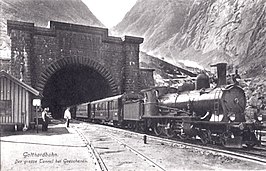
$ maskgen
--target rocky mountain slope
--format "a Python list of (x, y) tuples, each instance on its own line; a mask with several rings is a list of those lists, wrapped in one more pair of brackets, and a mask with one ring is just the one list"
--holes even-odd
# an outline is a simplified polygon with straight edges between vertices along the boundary
[(73, 23), (86, 25), (99, 26), (103, 27), (104, 26), (93, 14), (84, 3), (80, 0), (0, 0), (0, 58), (10, 58), (9, 49), (10, 48), (9, 39), (6, 32), (6, 24), (7, 20), (17, 20), (21, 21), (32, 22), (36, 24), (34, 25), (46, 27), (49, 21), (51, 20), (65, 22), (69, 22)]
[(183, 79), (190, 79), (195, 78), (200, 71), (199, 69), (187, 67), (181, 63), (178, 64), (178, 66), (167, 62), (147, 54), (143, 52), (140, 52), (140, 67), (143, 68), (149, 68), (154, 69), (154, 73), (155, 83), (156, 86), (161, 85), (165, 85), (170, 86), (168, 85), (173, 85), (179, 82)]
[[(9, 66), (10, 50), (10, 41), (7, 35), (6, 30), (7, 25), (6, 24), (8, 19), (11, 20), (17, 20), (21, 21), (32, 22), (36, 24), (34, 25), (45, 27), (50, 20), (65, 22), (69, 22), (78, 24), (89, 25), (104, 27), (102, 23), (97, 19), (83, 3), (81, 0), (0, 0), (1, 4), (1, 13), (0, 24), (1, 28), (0, 43), (0, 58), (1, 58), (6, 60), (0, 60), (0, 69), (8, 70)], [(178, 71), (183, 69), (177, 67), (157, 58), (150, 56), (145, 53), (140, 53), (140, 63), (141, 67), (147, 68), (151, 68), (155, 69), (155, 75), (157, 84), (164, 84), (163, 80), (170, 79), (174, 79), (181, 76), (195, 73), (195, 71), (181, 73)], [(175, 22), (173, 20), (169, 21), (166, 21), (166, 25), (173, 28), (173, 32), (169, 34), (168, 38), (170, 38), (172, 33), (175, 33), (176, 25), (180, 26), (179, 21)], [(141, 29), (145, 30), (146, 27), (136, 28), (136, 30)], [(163, 20), (158, 18), (158, 22), (162, 22)], [(143, 12), (136, 12), (136, 15), (140, 14)], [(157, 39), (154, 36), (151, 41)], [(132, 24), (131, 29), (136, 27)], [(184, 65), (180, 65), (178, 66), (184, 68)], [(171, 7), (169, 2), (169, 9)], [(167, 11), (161, 11), (164, 13)], [(176, 12), (173, 10), (174, 14)]]
[[(138, 0), (131, 10), (127, 13), (122, 21), (112, 29), (114, 33), (120, 35), (127, 34), (139, 36), (144, 37), (145, 41), (142, 47), (145, 52), (154, 51), (155, 48), (160, 46), (162, 43), (166, 42), (171, 38), (177, 33), (179, 32), (185, 20), (184, 16), (188, 13), (189, 9), (193, 2), (193, 0)], [(162, 53), (162, 56), (166, 56), (166, 55)], [(167, 56), (170, 57), (170, 55)]]
[(249, 76), (266, 75), (266, 33), (266, 9), (266, 0), (148, 0), (138, 0), (135, 6), (127, 14), (124, 18), (114, 29), (117, 33), (124, 34), (131, 34), (144, 37), (145, 39), (142, 50), (150, 54), (170, 60), (174, 62), (181, 60), (190, 60), (195, 61), (207, 68), (211, 63), (226, 62), (235, 68), (239, 68), (242, 74)]

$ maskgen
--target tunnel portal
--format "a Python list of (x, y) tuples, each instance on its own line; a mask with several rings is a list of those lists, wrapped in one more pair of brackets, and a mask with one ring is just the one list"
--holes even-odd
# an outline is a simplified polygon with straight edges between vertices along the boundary
[(10, 74), (40, 92), (40, 97), (31, 97), (31, 99), (38, 98), (42, 99), (42, 108), (49, 106), (50, 107), (54, 117), (62, 117), (62, 111), (64, 107), (109, 96), (132, 92), (139, 92), (141, 89), (150, 87), (154, 82), (152, 73), (148, 70), (140, 70), (139, 63), (139, 59), (140, 45), (144, 39), (140, 37), (128, 36), (118, 37), (110, 36), (108, 29), (98, 27), (53, 21), (49, 21), (49, 27), (39, 27), (32, 23), (8, 20), (7, 23), (7, 32), (11, 41), (11, 61)]
[(43, 93), (44, 97), (42, 101), (42, 106), (49, 106), (51, 111), (54, 118), (62, 118), (65, 107), (74, 105), (107, 97), (112, 95), (112, 90), (111, 92), (110, 86), (104, 77), (92, 68), (87, 66), (73, 64), (64, 67), (52, 75), (47, 82), (44, 89)]

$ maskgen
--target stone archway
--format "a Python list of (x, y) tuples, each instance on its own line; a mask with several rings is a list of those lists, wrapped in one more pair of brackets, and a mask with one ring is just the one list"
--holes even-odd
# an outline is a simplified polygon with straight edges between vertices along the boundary
[(113, 95), (126, 92), (139, 92), (140, 88), (140, 84), (142, 77), (139, 66), (139, 49), (140, 45), (143, 41), (143, 38), (130, 36), (124, 36), (123, 38), (110, 36), (108, 34), (108, 29), (75, 24), (50, 21), (50, 28), (37, 27), (32, 23), (13, 21), (8, 21), (8, 34), (11, 40), (11, 74), (17, 78), (22, 80), (27, 84), (33, 87), (42, 93), (44, 92), (45, 86), (51, 77), (60, 70), (68, 66), (73, 65), (85, 66), (100, 74), (99, 78), (105, 79)]
[(108, 82), (111, 88), (113, 96), (119, 93), (118, 87), (113, 78), (110, 72), (101, 65), (98, 63), (88, 58), (78, 57), (72, 57), (70, 58), (62, 58), (53, 63), (49, 66), (42, 72), (38, 83), (36, 89), (41, 92), (43, 92), (45, 85), (48, 80), (55, 72), (68, 65), (75, 64), (83, 65), (86, 66), (90, 67), (94, 69), (105, 78)]
[(38, 85), (38, 89), (41, 90), (44, 96), (42, 102), (43, 107), (50, 106), (53, 117), (58, 118), (62, 118), (64, 107), (70, 106), (94, 100), (101, 98), (118, 94), (118, 87), (115, 83), (109, 71), (102, 66), (98, 63), (92, 60), (87, 58), (77, 57), (71, 58), (63, 58), (53, 63), (42, 72), (40, 81)]

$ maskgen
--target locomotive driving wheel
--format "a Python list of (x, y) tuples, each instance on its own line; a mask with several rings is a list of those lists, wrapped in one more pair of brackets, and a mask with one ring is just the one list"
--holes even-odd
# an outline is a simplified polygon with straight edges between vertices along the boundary
[(136, 130), (138, 132), (145, 133), (146, 131), (146, 126), (145, 122), (137, 122), (136, 125), (137, 125)]
[(154, 123), (153, 129), (155, 134), (158, 136), (163, 135), (165, 128), (161, 122), (158, 122)]
[(174, 123), (170, 121), (166, 121), (166, 125), (167, 125), (165, 129), (165, 133), (167, 137), (171, 138), (175, 136), (174, 127)]
[(229, 137), (230, 139), (230, 133), (226, 132), (225, 132), (221, 134), (220, 137), (220, 141), (223, 147), (224, 146), (225, 148), (227, 140)]
[(177, 134), (178, 137), (182, 140), (188, 140), (189, 139), (189, 135), (187, 135), (183, 133), (184, 134)]
[(129, 122), (127, 126), (129, 130), (133, 130), (133, 132), (136, 128), (136, 124), (132, 122)]
[(208, 130), (204, 131), (202, 130), (199, 135), (200, 137), (201, 142), (205, 145), (209, 143), (210, 142), (209, 131)]

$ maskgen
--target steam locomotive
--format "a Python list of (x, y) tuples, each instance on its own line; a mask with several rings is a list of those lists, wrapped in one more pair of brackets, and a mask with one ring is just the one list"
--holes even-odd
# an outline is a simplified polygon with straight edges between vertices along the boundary
[(208, 143), (221, 144), (226, 147), (241, 148), (244, 146), (248, 147), (252, 147), (261, 143), (261, 131), (262, 127), (261, 116), (255, 116), (254, 122), (246, 122), (245, 115), (246, 99), (245, 94), (242, 88), (236, 85), (226, 85), (226, 63), (220, 63), (212, 66), (217, 67), (218, 78), (216, 87), (210, 89), (209, 77), (203, 73), (198, 75), (195, 86), (186, 86), (176, 88), (170, 87), (154, 87), (143, 90), (139, 93), (132, 93), (124, 94), (82, 104), (76, 106), (76, 118), (88, 119), (93, 122), (100, 123), (111, 123), (116, 126), (132, 129), (136, 129), (140, 131), (152, 131), (157, 135), (165, 135), (169, 137), (177, 136), (183, 139), (194, 139), (199, 138), (204, 145)]

